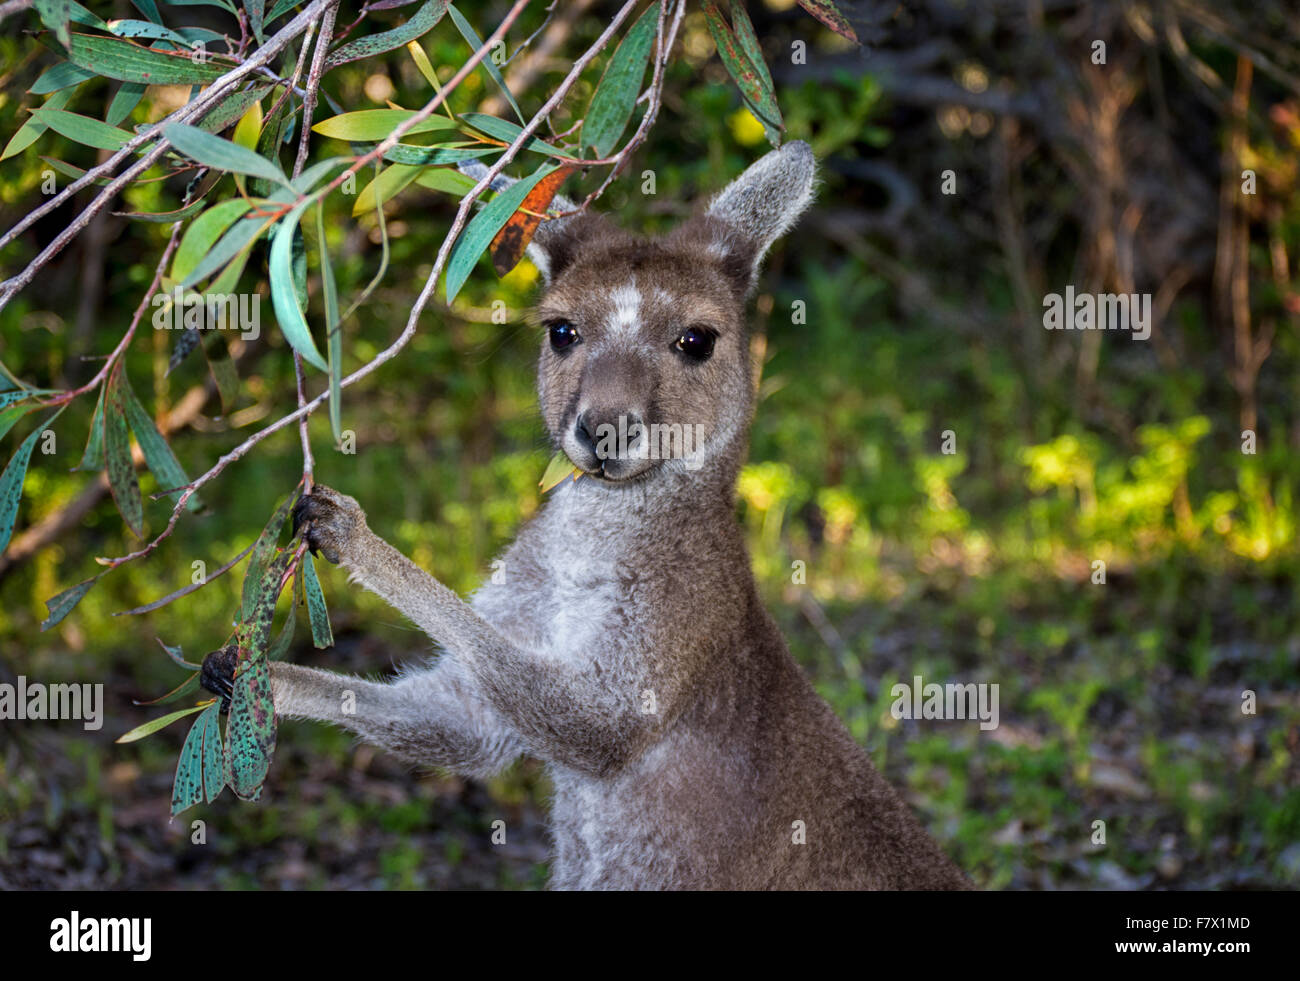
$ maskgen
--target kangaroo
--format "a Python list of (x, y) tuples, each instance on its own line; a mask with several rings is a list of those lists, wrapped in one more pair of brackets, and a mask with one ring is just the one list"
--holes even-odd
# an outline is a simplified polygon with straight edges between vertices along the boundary
[[(382, 683), (281, 662), (271, 664), (274, 705), (279, 716), (333, 722), (407, 760), (482, 778), (526, 754), (545, 762), (553, 781), (551, 887), (565, 889), (962, 889), (971, 884), (921, 826), (804, 676), (759, 597), (733, 503), (754, 403), (744, 310), (765, 252), (798, 218), (812, 200), (816, 164), (808, 144), (793, 141), (759, 159), (698, 215), (659, 240), (634, 237), (590, 213), (544, 221), (528, 249), (544, 280), (535, 320), (545, 329), (538, 369), (539, 404), (551, 439), (583, 473), (560, 483), (504, 555), (504, 581), (484, 584), (467, 603), (372, 532), (357, 501), (319, 484), (298, 502), (293, 520), (309, 545), (411, 619), (444, 651), (435, 661)], [(233, 663), (218, 652), (204, 661), (204, 686), (228, 695)], [(345, 691), (355, 696), (354, 711), (344, 714)]]

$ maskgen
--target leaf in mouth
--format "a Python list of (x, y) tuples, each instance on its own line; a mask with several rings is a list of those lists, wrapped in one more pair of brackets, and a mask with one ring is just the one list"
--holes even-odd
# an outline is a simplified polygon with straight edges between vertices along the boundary
[(542, 493), (546, 493), (572, 474), (575, 481), (582, 475), (583, 471), (572, 462), (563, 451), (556, 453), (549, 463), (539, 484)]

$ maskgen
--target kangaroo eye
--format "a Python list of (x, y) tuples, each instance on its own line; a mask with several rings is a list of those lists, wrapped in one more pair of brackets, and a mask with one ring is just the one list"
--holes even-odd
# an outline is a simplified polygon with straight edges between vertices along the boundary
[(580, 339), (576, 329), (569, 322), (556, 322), (549, 325), (549, 337), (552, 348), (558, 352), (571, 346)]
[(697, 327), (692, 327), (685, 330), (674, 343), (674, 348), (693, 360), (704, 361), (711, 355), (717, 335), (707, 328)]

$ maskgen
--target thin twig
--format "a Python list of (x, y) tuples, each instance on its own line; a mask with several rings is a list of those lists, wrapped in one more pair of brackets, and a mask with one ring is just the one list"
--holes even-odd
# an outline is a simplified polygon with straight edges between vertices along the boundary
[[(325, 11), (317, 40), (304, 96), (302, 117), (300, 123), (300, 139), (292, 175), (295, 179), (300, 176), (306, 161), (310, 143), (310, 133), (329, 46), (332, 40), (334, 23), (338, 8), (336, 3)], [(302, 449), (304, 493), (310, 493), (314, 484), (314, 460), (310, 444), (309, 429), (309, 417), (305, 415), (299, 420), (299, 432)], [(300, 409), (306, 404), (305, 385), (305, 371), (301, 353), (295, 349), (293, 355), (295, 372), (297, 401)], [(305, 56), (307, 46), (305, 42), (302, 50)], [(299, 71), (303, 64), (300, 58)]]
[(617, 155), (607, 160), (591, 161), (587, 165), (613, 163), (612, 168), (604, 181), (576, 208), (555, 217), (561, 217), (581, 213), (605, 192), (622, 170), (626, 162), (644, 140), (655, 121), (660, 107), (665, 76), (665, 69), (679, 28), (685, 14), (686, 0), (677, 0), (670, 29), (665, 37), (665, 23), (668, 16), (668, 5), (661, 6), (657, 28), (655, 68), (651, 83), (649, 104), (634, 135)]
[(132, 609), (115, 612), (112, 616), (125, 616), (141, 614), (151, 612), (201, 588), (230, 570), (249, 554), (258, 542), (254, 540), (249, 546), (213, 573), (204, 577), (200, 582), (190, 584), (159, 599)]
[(304, 166), (309, 148), (311, 127), (319, 95), (319, 88), (333, 34), (333, 27), (338, 8), (337, 4), (327, 8), (323, 16), (308, 78), (304, 98), (298, 151), (293, 170), (293, 178), (299, 177)]

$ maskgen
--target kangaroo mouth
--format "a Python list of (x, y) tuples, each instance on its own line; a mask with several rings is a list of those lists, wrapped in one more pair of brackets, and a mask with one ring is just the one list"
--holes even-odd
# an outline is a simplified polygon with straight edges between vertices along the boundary
[(653, 469), (658, 461), (653, 460), (612, 458), (602, 459), (593, 458), (589, 465), (578, 464), (584, 474), (592, 477), (598, 481), (608, 483), (621, 483), (631, 481), (643, 476)]

